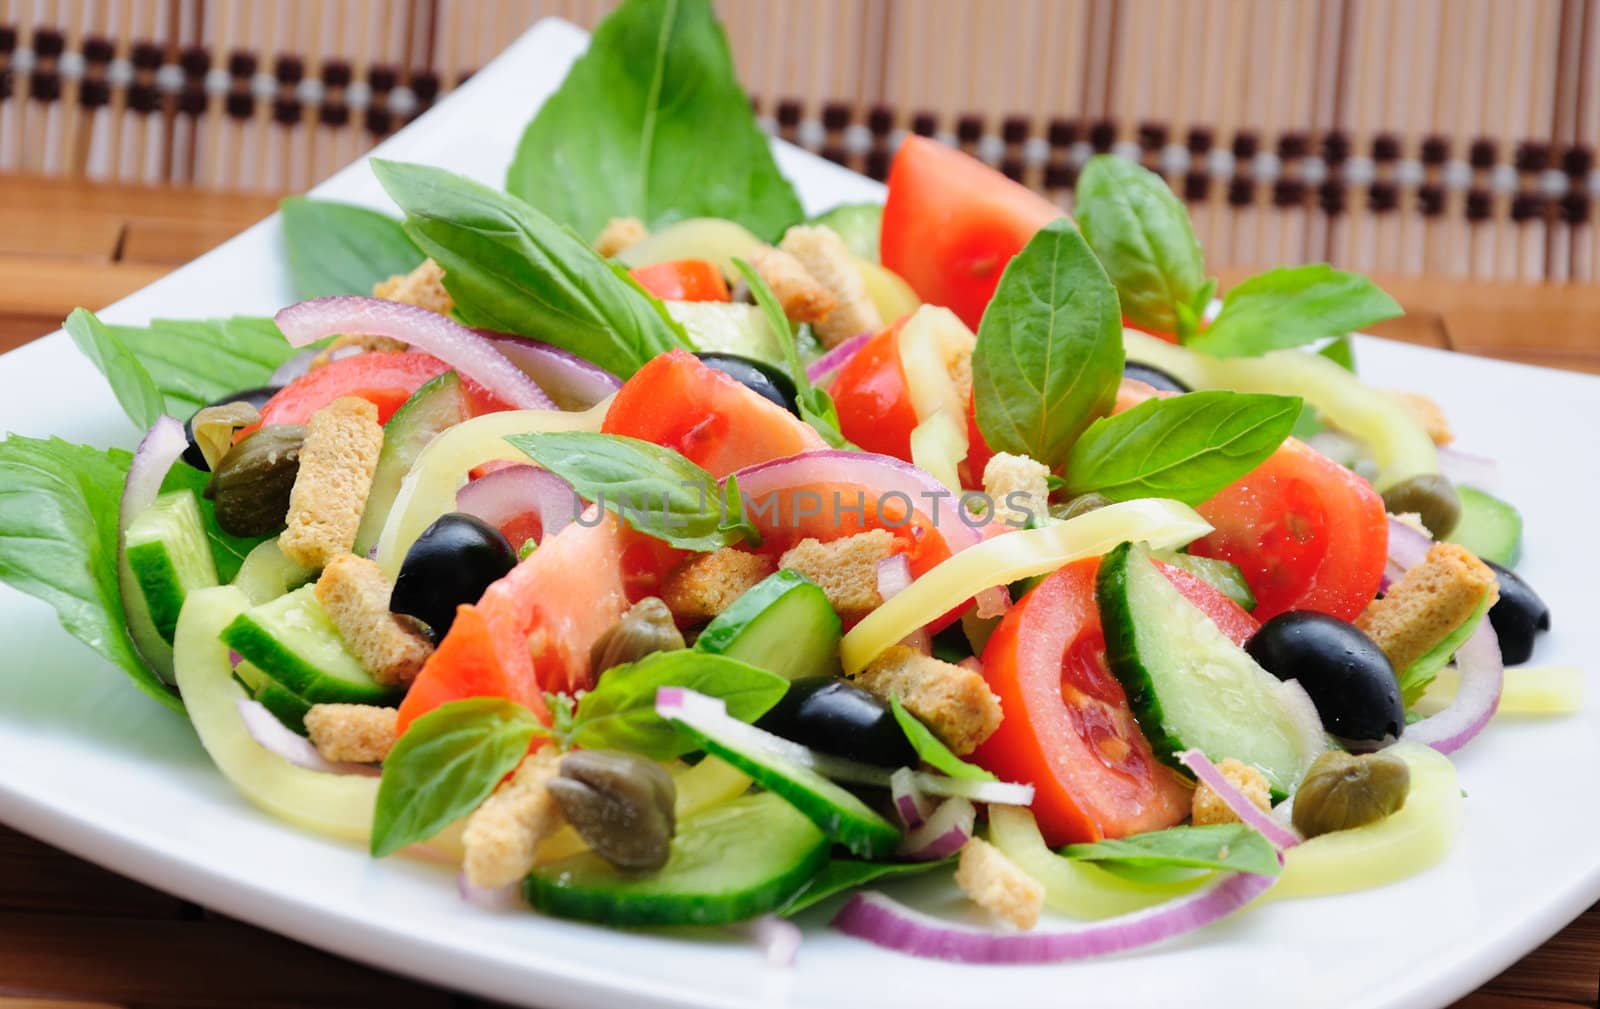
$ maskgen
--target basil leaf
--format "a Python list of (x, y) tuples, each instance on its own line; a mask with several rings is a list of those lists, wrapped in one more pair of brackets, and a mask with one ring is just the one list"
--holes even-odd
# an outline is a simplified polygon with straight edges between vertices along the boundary
[(798, 196), (776, 166), (768, 141), (756, 124), (747, 93), (736, 75), (727, 42), (709, 0), (632, 0), (596, 26), (588, 47), (525, 129), (507, 176), (506, 189), (589, 239), (596, 237), (612, 217), (636, 216), (653, 228), (684, 218), (715, 217), (737, 221), (762, 238), (773, 239), (804, 215)]
[(660, 303), (618, 273), (579, 237), (522, 201), (443, 170), (425, 166), (375, 160), (371, 163), (380, 182), (406, 213), (406, 233), (445, 270), (444, 284), (455, 302), (456, 311), (467, 324), (533, 337), (557, 345), (625, 379), (657, 354), (689, 344), (682, 328), (668, 317)]
[(279, 208), (290, 269), (297, 297), (303, 300), (332, 295), (370, 295), (374, 286), (394, 275), (409, 273), (426, 258), (405, 232), (401, 221), (357, 205), (293, 195), (280, 201)]
[(999, 779), (988, 770), (962, 760), (952, 752), (918, 719), (907, 710), (897, 696), (891, 696), (891, 705), (894, 717), (920, 759), (952, 778), (968, 780), (994, 781)]
[(787, 903), (777, 912), (784, 917), (790, 917), (834, 896), (857, 889), (864, 885), (881, 879), (920, 875), (936, 869), (949, 867), (955, 862), (953, 858), (936, 861), (912, 862), (871, 862), (840, 858), (832, 860)]
[(1128, 159), (1112, 155), (1096, 155), (1086, 163), (1075, 186), (1075, 221), (1118, 291), (1123, 315), (1137, 327), (1173, 334), (1180, 331), (1180, 309), (1193, 313), (1202, 294), (1209, 301), (1202, 252), (1184, 204), (1159, 175)]
[(685, 550), (710, 551), (744, 541), (760, 543), (760, 534), (745, 514), (741, 496), (727, 493), (711, 474), (674, 450), (632, 437), (588, 432), (510, 435), (505, 439), (541, 466), (568, 481), (582, 499), (600, 504), (632, 528)]
[(77, 347), (107, 379), (118, 402), (131, 421), (141, 429), (149, 429), (165, 411), (164, 399), (150, 375), (121, 339), (86, 309), (78, 308), (72, 311), (64, 322), (65, 329)]
[(1216, 390), (1190, 393), (1168, 398), (1154, 398), (1092, 425), (1072, 448), (1067, 464), (1067, 494), (1074, 496), (1094, 491), (1116, 500), (1155, 496), (1197, 505), (1256, 467), (1276, 450), (1291, 433), (1303, 407), (1300, 398)]
[(245, 558), (254, 547), (269, 537), (238, 537), (223, 530), (215, 519), (215, 502), (205, 497), (203, 493), (211, 478), (211, 474), (198, 470), (179, 459), (170, 469), (161, 486), (162, 493), (178, 490), (191, 490), (195, 495), (205, 533), (210, 544), (218, 579), (223, 583), (230, 583), (237, 574)]
[(1486, 617), (1494, 602), (1493, 598), (1486, 598), (1470, 616), (1452, 630), (1430, 650), (1397, 673), (1403, 701), (1408, 707), (1420, 700), (1427, 688), (1477, 629)]
[(477, 697), (446, 703), (415, 720), (385, 758), (373, 819), (370, 853), (381, 858), (413, 843), (426, 840), (480, 805), (525, 756), (534, 737), (544, 729), (532, 712), (508, 700), (494, 697)]
[(1398, 303), (1364, 275), (1337, 270), (1323, 263), (1275, 269), (1258, 275), (1233, 288), (1224, 297), (1222, 310), (1212, 324), (1189, 342), (1193, 348), (1220, 357), (1260, 355), (1273, 350), (1299, 346), (1321, 338), (1346, 334), (1377, 322), (1404, 314)]
[(140, 689), (173, 710), (183, 712), (183, 703), (142, 660), (128, 633), (118, 579), (117, 556), (119, 503), (132, 456), (118, 448), (105, 451), (52, 438), (41, 440), (14, 435), (0, 442), (0, 581), (53, 607), (63, 628), (106, 660), (125, 671)]
[(1115, 400), (1124, 360), (1120, 309), (1115, 289), (1079, 232), (1064, 217), (1042, 228), (1007, 266), (979, 326), (972, 364), (977, 425), (993, 451), (1030, 455), (1055, 470), (1065, 461), (1069, 446), (1095, 418), (1108, 413)]
[(1243, 823), (1196, 826), (1176, 826), (1164, 830), (1093, 843), (1068, 845), (1062, 852), (1067, 858), (1141, 868), (1178, 867), (1221, 870), (1273, 876), (1280, 874), (1281, 866), (1276, 851), (1260, 833)]
[(744, 721), (755, 721), (781, 699), (789, 684), (783, 677), (727, 657), (686, 649), (653, 653), (636, 662), (605, 670), (595, 688), (579, 699), (569, 743), (584, 748), (615, 748), (663, 761), (699, 749), (697, 738), (655, 712), (657, 690), (663, 687), (684, 687), (725, 701), (729, 715)]
[(1354, 356), (1353, 342), (1348, 334), (1343, 334), (1335, 338), (1317, 352), (1321, 355), (1333, 361), (1353, 374), (1357, 372)]
[(802, 419), (815, 429), (833, 448), (854, 447), (841, 433), (836, 408), (829, 393), (814, 386), (810, 381), (800, 356), (794, 331), (778, 300), (763, 278), (744, 259), (736, 258), (732, 262), (746, 281), (752, 294), (783, 349), (785, 364), (796, 390), (796, 399)]

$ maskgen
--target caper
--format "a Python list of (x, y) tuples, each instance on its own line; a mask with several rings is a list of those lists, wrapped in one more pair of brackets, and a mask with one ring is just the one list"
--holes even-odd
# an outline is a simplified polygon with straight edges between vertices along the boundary
[(1382, 820), (1402, 808), (1410, 788), (1409, 766), (1401, 759), (1385, 752), (1354, 755), (1338, 751), (1325, 751), (1312, 765), (1294, 796), (1292, 822), (1306, 838), (1359, 827)]
[(1069, 520), (1115, 503), (1110, 498), (1097, 492), (1089, 492), (1072, 498), (1064, 503), (1052, 505), (1050, 511), (1052, 517), (1062, 521)]
[(590, 654), (591, 675), (595, 677), (613, 667), (636, 661), (655, 652), (683, 649), (687, 645), (666, 604), (657, 597), (646, 597), (634, 605), (593, 644)]
[(547, 785), (567, 820), (595, 853), (620, 869), (634, 871), (659, 870), (669, 858), (675, 827), (675, 784), (661, 764), (633, 754), (608, 750), (579, 750), (563, 756), (558, 775)]
[(268, 534), (283, 526), (288, 511), (290, 497), (298, 472), (300, 450), (306, 436), (306, 427), (298, 425), (275, 425), (261, 428), (233, 446), (219, 462), (205, 490), (205, 496), (215, 502), (215, 516), (219, 527), (232, 535), (249, 537)]
[(1424, 474), (1404, 480), (1384, 491), (1382, 495), (1387, 511), (1393, 514), (1416, 513), (1435, 539), (1441, 539), (1453, 531), (1459, 520), (1461, 512), (1460, 502), (1453, 486), (1445, 477), (1435, 474)]

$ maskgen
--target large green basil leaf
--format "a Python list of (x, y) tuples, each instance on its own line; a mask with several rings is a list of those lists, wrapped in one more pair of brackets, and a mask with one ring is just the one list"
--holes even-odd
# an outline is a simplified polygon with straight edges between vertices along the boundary
[(1403, 313), (1399, 304), (1366, 276), (1335, 269), (1325, 263), (1274, 269), (1251, 278), (1226, 293), (1221, 311), (1211, 325), (1189, 341), (1192, 348), (1221, 357), (1261, 355), (1274, 350), (1298, 346), (1326, 337), (1340, 336)]
[(337, 295), (370, 295), (374, 285), (394, 275), (409, 273), (425, 259), (423, 253), (406, 234), (401, 221), (360, 206), (296, 195), (282, 200), (279, 206), (289, 265), (298, 299)]

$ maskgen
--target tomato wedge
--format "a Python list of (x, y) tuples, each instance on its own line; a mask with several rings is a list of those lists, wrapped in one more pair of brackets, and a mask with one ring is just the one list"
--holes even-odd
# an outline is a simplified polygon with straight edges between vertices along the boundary
[(631, 277), (657, 299), (674, 301), (706, 301), (729, 302), (730, 294), (725, 278), (716, 264), (707, 260), (688, 259), (663, 262), (636, 268), (629, 271)]
[(865, 450), (911, 461), (910, 435), (919, 423), (899, 354), (898, 336), (906, 320), (902, 318), (872, 338), (849, 358), (836, 373), (829, 388), (839, 415), (840, 429), (845, 437)]

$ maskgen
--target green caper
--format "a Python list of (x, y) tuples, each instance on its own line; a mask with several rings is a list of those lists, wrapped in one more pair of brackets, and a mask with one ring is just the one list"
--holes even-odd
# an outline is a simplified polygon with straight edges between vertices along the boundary
[(1354, 755), (1338, 751), (1326, 751), (1315, 760), (1294, 796), (1292, 822), (1306, 838), (1359, 827), (1382, 820), (1402, 808), (1410, 788), (1409, 768), (1404, 760), (1384, 752)]
[(261, 428), (232, 447), (218, 463), (204, 495), (215, 502), (215, 514), (218, 525), (225, 531), (236, 536), (258, 536), (268, 534), (283, 526), (288, 511), (290, 497), (298, 472), (300, 451), (306, 435), (306, 427), (298, 425), (275, 425)]
[(591, 675), (596, 677), (609, 668), (635, 661), (655, 652), (683, 649), (686, 643), (665, 603), (657, 597), (645, 597), (632, 607), (595, 642), (591, 649)]
[(1114, 503), (1110, 498), (1097, 492), (1089, 492), (1072, 498), (1066, 502), (1052, 505), (1050, 511), (1052, 517), (1063, 522)]
[(1461, 512), (1459, 497), (1449, 480), (1438, 474), (1425, 474), (1406, 479), (1384, 491), (1382, 495), (1387, 511), (1393, 514), (1416, 513), (1435, 539), (1442, 539), (1453, 531), (1459, 520)]
[(563, 756), (558, 775), (547, 785), (566, 818), (595, 853), (620, 869), (635, 871), (659, 870), (668, 860), (675, 828), (675, 784), (661, 764), (633, 754), (607, 750), (578, 750)]

